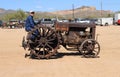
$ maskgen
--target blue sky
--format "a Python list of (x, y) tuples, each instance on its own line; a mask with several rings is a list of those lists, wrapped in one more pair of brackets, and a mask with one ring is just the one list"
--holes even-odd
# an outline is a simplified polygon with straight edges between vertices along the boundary
[(52, 11), (65, 10), (72, 9), (72, 5), (73, 3), (75, 8), (83, 6), (93, 6), (97, 7), (95, 8), (99, 10), (101, 9), (101, 5), (100, 5), (102, 1), (102, 9), (104, 10), (119, 11), (120, 11), (120, 0), (1, 0), (0, 3), (0, 8), (3, 8), (7, 10), (9, 9), (18, 10), (16, 9), (21, 9), (25, 11), (33, 10), (38, 11)]

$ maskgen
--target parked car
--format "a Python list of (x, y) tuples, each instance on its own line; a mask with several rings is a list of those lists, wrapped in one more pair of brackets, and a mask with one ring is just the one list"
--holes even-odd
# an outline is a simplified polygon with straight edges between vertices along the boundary
[(41, 24), (46, 26), (53, 27), (54, 25), (54, 23), (51, 19), (45, 18), (41, 19), (40, 22)]
[(117, 24), (118, 25), (120, 25), (120, 19), (118, 19)]
[(120, 25), (120, 13), (116, 13), (114, 16), (114, 24)]
[(0, 21), (0, 27), (4, 26), (3, 25), (3, 21), (1, 19)]
[(10, 20), (8, 25), (10, 25), (7, 27), (12, 28), (16, 28), (17, 24), (18, 24), (18, 20), (14, 19), (12, 19)]

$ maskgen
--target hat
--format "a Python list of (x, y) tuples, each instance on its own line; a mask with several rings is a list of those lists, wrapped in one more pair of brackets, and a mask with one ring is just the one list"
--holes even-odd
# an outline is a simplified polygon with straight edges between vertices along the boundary
[(36, 13), (35, 12), (31, 10), (30, 13), (32, 14)]

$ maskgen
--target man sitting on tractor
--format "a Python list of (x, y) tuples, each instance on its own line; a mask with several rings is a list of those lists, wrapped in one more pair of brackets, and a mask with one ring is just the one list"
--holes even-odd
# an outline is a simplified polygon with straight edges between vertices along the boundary
[[(34, 30), (35, 28), (36, 23), (34, 21), (33, 17), (35, 13), (34, 11), (30, 11), (30, 13), (26, 20), (25, 26), (25, 30), (28, 32), (29, 32), (27, 36), (27, 40), (30, 40), (35, 41), (35, 37), (38, 33), (39, 32)], [(34, 35), (30, 33), (33, 32), (34, 32)]]

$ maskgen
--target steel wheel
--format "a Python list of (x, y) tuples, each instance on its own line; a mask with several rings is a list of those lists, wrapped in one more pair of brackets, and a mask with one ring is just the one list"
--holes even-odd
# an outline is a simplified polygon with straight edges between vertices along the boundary
[(83, 56), (88, 58), (91, 57), (97, 57), (98, 53), (99, 55), (100, 50), (100, 46), (98, 42), (96, 40), (92, 39), (88, 39), (84, 41), (83, 41), (79, 48), (78, 49), (83, 55)]
[[(35, 57), (39, 59), (43, 58), (47, 58), (47, 59), (51, 57), (52, 55), (56, 54), (59, 44), (59, 40), (56, 32), (52, 29), (48, 27), (39, 27), (35, 30), (39, 33), (38, 34), (35, 38), (35, 42), (30, 45), (31, 50), (30, 55), (31, 53), (33, 57), (34, 54)], [(34, 34), (33, 32), (32, 34)]]

